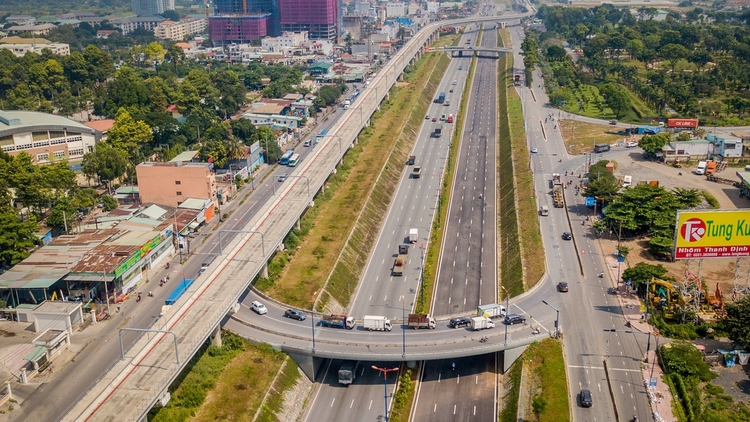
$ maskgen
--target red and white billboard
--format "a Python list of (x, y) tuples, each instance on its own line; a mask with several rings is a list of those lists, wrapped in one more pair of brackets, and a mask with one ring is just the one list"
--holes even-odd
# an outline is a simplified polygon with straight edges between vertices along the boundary
[(698, 127), (698, 123), (699, 123), (698, 119), (686, 119), (672, 118), (667, 120), (667, 127), (672, 128), (690, 129), (694, 129)]

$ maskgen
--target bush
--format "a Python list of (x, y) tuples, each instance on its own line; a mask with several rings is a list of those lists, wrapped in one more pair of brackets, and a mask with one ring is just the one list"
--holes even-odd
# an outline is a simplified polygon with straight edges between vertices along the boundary
[(704, 198), (711, 208), (719, 208), (719, 203), (718, 201), (712, 194), (705, 190), (703, 190), (701, 194), (705, 197)]
[(718, 376), (711, 371), (709, 365), (704, 361), (702, 352), (693, 344), (683, 341), (678, 341), (665, 345), (661, 347), (661, 352), (662, 362), (665, 372), (672, 374), (678, 374), (689, 381), (693, 386), (699, 382), (706, 382)]

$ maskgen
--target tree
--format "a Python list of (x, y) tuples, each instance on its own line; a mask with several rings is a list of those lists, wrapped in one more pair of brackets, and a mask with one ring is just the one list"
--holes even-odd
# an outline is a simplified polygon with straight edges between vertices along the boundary
[(689, 132), (682, 132), (677, 135), (676, 140), (681, 142), (690, 141), (692, 138)]
[(105, 211), (109, 211), (113, 210), (117, 208), (118, 204), (117, 200), (111, 196), (107, 195), (103, 195), (100, 199), (100, 201), (102, 204), (103, 208)]
[(233, 135), (236, 136), (242, 140), (247, 144), (253, 143), (251, 142), (255, 140), (255, 138), (257, 131), (255, 126), (249, 120), (244, 118), (239, 118), (241, 119), (231, 120), (230, 123), (231, 130)]
[(625, 270), (622, 275), (622, 279), (632, 281), (634, 286), (636, 286), (641, 283), (645, 283), (650, 282), (652, 278), (662, 278), (667, 273), (667, 269), (661, 264), (654, 265), (643, 262), (636, 263), (636, 265)]
[(619, 117), (623, 112), (631, 107), (631, 101), (626, 92), (620, 89), (611, 83), (607, 83), (599, 90), (606, 98), (607, 103), (613, 111)]
[(659, 54), (664, 58), (669, 61), (673, 73), (677, 62), (681, 59), (688, 59), (691, 53), (683, 46), (679, 44), (667, 44), (659, 49)]
[(179, 22), (180, 18), (179, 14), (176, 11), (172, 10), (166, 10), (160, 15), (164, 18), (175, 22)]
[(12, 211), (4, 211), (0, 213), (0, 240), (0, 265), (7, 267), (18, 263), (30, 255), (30, 250), (38, 243), (38, 238), (35, 233), (39, 228), (33, 218), (29, 221), (22, 221), (16, 213)]
[(710, 369), (709, 365), (703, 360), (703, 354), (694, 344), (681, 340), (672, 341), (669, 347), (662, 346), (660, 352), (662, 357), (662, 361), (667, 373), (674, 373), (678, 374), (684, 378), (693, 378), (692, 381), (701, 382), (706, 382), (717, 376)]
[(719, 324), (721, 329), (728, 334), (729, 339), (733, 341), (741, 344), (746, 348), (750, 347), (750, 296), (745, 296), (733, 303), (725, 303), (726, 317), (720, 320)]
[(100, 182), (106, 185), (109, 191), (111, 183), (123, 176), (126, 172), (129, 165), (128, 158), (125, 152), (112, 146), (107, 143), (102, 142), (96, 145), (94, 152), (85, 154), (83, 158), (82, 167), (82, 171), (89, 179), (96, 176)]
[(199, 155), (201, 161), (213, 163), (218, 168), (222, 168), (227, 164), (228, 156), (226, 146), (222, 140), (214, 140), (203, 143), (205, 144), (200, 148)]
[(66, 233), (70, 231), (76, 221), (76, 216), (77, 210), (73, 205), (71, 201), (66, 195), (57, 200), (49, 216), (47, 217), (46, 222), (47, 226), (66, 230)]
[(669, 142), (670, 138), (668, 134), (655, 134), (657, 135), (645, 136), (639, 141), (638, 145), (647, 153), (651, 154), (655, 154), (662, 151), (664, 147)]
[(108, 132), (108, 142), (114, 147), (126, 153), (132, 164), (135, 165), (140, 162), (140, 146), (145, 143), (149, 142), (153, 139), (153, 135), (148, 124), (142, 121), (136, 121), (126, 109), (120, 108), (117, 113), (114, 125)]

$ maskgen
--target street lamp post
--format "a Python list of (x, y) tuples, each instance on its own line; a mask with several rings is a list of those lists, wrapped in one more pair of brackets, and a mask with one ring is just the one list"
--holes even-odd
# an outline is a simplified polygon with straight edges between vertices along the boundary
[(402, 351), (402, 358), (405, 358), (406, 349), (405, 348), (405, 335), (406, 331), (405, 327), (406, 323), (405, 312), (405, 299), (402, 299), (402, 342), (403, 346)]
[(287, 178), (303, 178), (306, 180), (307, 184), (307, 190), (308, 198), (310, 198), (311, 200), (310, 191), (310, 181), (308, 177), (303, 175), (296, 176), (292, 175), (288, 175)]
[(314, 327), (315, 329), (314, 314), (315, 294), (313, 294), (313, 297), (311, 303), (311, 319), (312, 339), (312, 345), (313, 355), (315, 352), (315, 332)]
[[(510, 295), (508, 290), (503, 285), (503, 290), (505, 291), (506, 297), (506, 311), (505, 309), (506, 315), (507, 315), (509, 311), (509, 297)], [(508, 325), (506, 322), (505, 327), (505, 336), (504, 341), (507, 345), (508, 337)]]
[(384, 404), (385, 418), (385, 422), (388, 422), (388, 407), (387, 400), (388, 396), (387, 391), (387, 373), (389, 372), (398, 371), (399, 369), (398, 367), (394, 368), (380, 368), (372, 364), (372, 369), (382, 372), (384, 377)]
[(223, 243), (221, 235), (223, 232), (236, 233), (251, 233), (249, 234), (257, 233), (261, 235), (262, 254), (264, 258), (266, 257), (265, 250), (264, 234), (260, 231), (248, 230), (219, 230), (220, 255), (223, 254)]
[[(618, 332), (625, 333), (640, 334), (644, 334), (648, 335), (646, 357), (644, 362), (648, 363), (648, 356), (650, 351), (651, 339), (651, 333), (650, 331), (646, 332), (643, 332), (635, 330), (631, 330), (609, 329), (603, 329), (603, 331), (608, 332)], [(658, 335), (657, 338), (657, 346), (656, 346), (658, 349)]]
[(560, 311), (545, 300), (542, 300), (543, 303), (551, 308), (556, 311), (555, 330), (555, 337), (558, 338), (559, 336), (559, 315)]

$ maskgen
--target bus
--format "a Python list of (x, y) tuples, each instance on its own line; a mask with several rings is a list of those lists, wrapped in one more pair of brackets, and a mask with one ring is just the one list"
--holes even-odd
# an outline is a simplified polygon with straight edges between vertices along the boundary
[(294, 154), (289, 160), (288, 165), (291, 167), (296, 167), (299, 163), (301, 159), (300, 156), (300, 154)]
[(328, 129), (324, 129), (316, 136), (315, 143), (316, 144), (320, 143), (327, 134), (329, 130)]
[(280, 164), (283, 165), (288, 165), (290, 160), (294, 154), (294, 150), (290, 150), (292, 149), (288, 150), (283, 154), (283, 155), (280, 160)]

